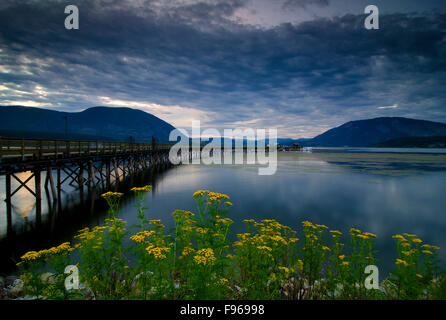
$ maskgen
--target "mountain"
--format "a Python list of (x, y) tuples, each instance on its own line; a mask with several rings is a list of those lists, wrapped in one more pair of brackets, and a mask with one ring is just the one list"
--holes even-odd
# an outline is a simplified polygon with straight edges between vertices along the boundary
[[(69, 139), (72, 137), (83, 137), (87, 140), (107, 140), (122, 141), (151, 142), (153, 135), (158, 142), (167, 142), (171, 130), (176, 129), (171, 125), (153, 115), (140, 110), (128, 108), (102, 107), (93, 107), (80, 112), (70, 113), (32, 107), (12, 106), (4, 106), (0, 108), (0, 130), (3, 136), (15, 136), (22, 133), (22, 137), (34, 136), (36, 138), (46, 138), (49, 136), (54, 136), (60, 139)], [(67, 123), (67, 136), (65, 133), (65, 126)]]
[(446, 148), (446, 136), (432, 136), (428, 137), (409, 137), (393, 139), (382, 142), (374, 145), (374, 147), (386, 147), (390, 148), (394, 147), (409, 148)]
[(341, 147), (347, 146), (350, 147), (366, 147), (373, 146), (379, 143), (393, 139), (412, 137), (446, 136), (446, 124), (423, 120), (419, 120), (400, 117), (381, 117), (372, 119), (353, 121), (348, 122), (338, 127), (329, 130), (317, 136), (309, 141), (302, 142), (303, 145), (308, 146)]

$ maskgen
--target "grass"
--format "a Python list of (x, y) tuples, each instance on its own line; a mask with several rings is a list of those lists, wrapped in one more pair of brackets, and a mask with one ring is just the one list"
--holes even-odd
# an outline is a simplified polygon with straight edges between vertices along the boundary
[[(235, 242), (228, 241), (232, 220), (227, 217), (232, 205), (228, 195), (202, 190), (193, 193), (198, 207), (195, 213), (179, 210), (174, 211), (175, 228), (168, 233), (160, 220), (150, 220), (146, 218), (145, 198), (152, 187), (132, 188), (136, 196), (136, 214), (140, 223), (129, 228), (126, 222), (118, 218), (121, 193), (108, 192), (102, 195), (109, 205), (109, 215), (104, 225), (80, 230), (72, 243), (65, 243), (51, 249), (26, 253), (19, 264), (22, 274), (24, 294), (43, 299), (294, 299), (446, 299), (446, 277), (439, 267), (438, 252), (440, 248), (425, 243), (415, 235), (407, 234), (393, 236), (396, 246), (395, 268), (388, 277), (375, 286), (379, 289), (367, 289), (365, 267), (376, 263), (374, 244), (376, 235), (353, 228), (349, 230), (349, 243), (341, 243), (341, 231), (331, 230), (326, 226), (304, 221), (300, 233), (272, 219), (259, 221), (245, 220), (246, 232), (238, 235)], [(81, 287), (77, 289), (67, 290), (64, 283), (69, 275), (64, 270), (77, 258)]]

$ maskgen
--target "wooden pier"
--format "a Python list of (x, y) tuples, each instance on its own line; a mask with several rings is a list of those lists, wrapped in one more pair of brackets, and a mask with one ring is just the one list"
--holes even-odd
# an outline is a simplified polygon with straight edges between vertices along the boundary
[[(5, 176), (5, 196), (8, 234), (12, 233), (12, 201), (17, 192), (23, 189), (27, 190), (35, 199), (36, 222), (40, 222), (42, 211), (42, 175), (44, 179), (44, 189), (48, 202), (53, 209), (56, 205), (61, 209), (61, 193), (64, 187), (70, 186), (79, 191), (81, 200), (84, 198), (84, 189), (93, 190), (113, 190), (119, 182), (140, 172), (150, 169), (157, 170), (170, 167), (172, 164), (169, 159), (169, 154), (172, 144), (157, 144), (154, 139), (149, 143), (135, 143), (117, 142), (28, 139), (8, 138), (0, 137), (0, 176)], [(195, 158), (201, 159), (205, 145), (195, 146), (188, 145), (186, 153), (183, 149), (177, 153), (179, 163), (190, 162)], [(230, 147), (231, 152), (257, 152), (259, 148), (243, 146), (237, 147)], [(21, 178), (21, 172), (30, 172), (25, 178)], [(13, 190), (13, 180), (19, 185)], [(209, 155), (213, 156), (214, 149), (210, 149)], [(220, 146), (221, 150), (227, 151), (224, 146)], [(261, 150), (269, 150), (269, 146)], [(35, 187), (30, 187), (31, 183)]]
[[(45, 179), (44, 187), (47, 193), (47, 198), (56, 203), (61, 197), (61, 192), (64, 186), (69, 185), (79, 190), (83, 194), (84, 188), (110, 190), (114, 184), (142, 170), (165, 168), (171, 166), (169, 159), (169, 151), (172, 145), (166, 144), (156, 144), (154, 140), (150, 143), (136, 143), (93, 141), (77, 141), (3, 138), (0, 137), (0, 175), (5, 176), (6, 209), (8, 234), (12, 231), (12, 201), (14, 196), (19, 190), (25, 189), (36, 198), (36, 220), (39, 221), (41, 217), (42, 187), (42, 175)], [(19, 176), (19, 172), (31, 172), (23, 181)], [(19, 186), (12, 191), (12, 179), (18, 182)], [(30, 182), (34, 183), (34, 188), (28, 187)]]

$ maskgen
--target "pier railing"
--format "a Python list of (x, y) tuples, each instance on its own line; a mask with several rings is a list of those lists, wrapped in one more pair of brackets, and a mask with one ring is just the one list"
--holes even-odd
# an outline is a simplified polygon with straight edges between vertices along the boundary
[(103, 141), (56, 140), (38, 139), (5, 138), (0, 136), (0, 162), (7, 161), (18, 162), (31, 159), (34, 160), (47, 159), (70, 158), (88, 156), (115, 154), (131, 153), (158, 150), (168, 150), (173, 145), (167, 144), (143, 143), (111, 142)]

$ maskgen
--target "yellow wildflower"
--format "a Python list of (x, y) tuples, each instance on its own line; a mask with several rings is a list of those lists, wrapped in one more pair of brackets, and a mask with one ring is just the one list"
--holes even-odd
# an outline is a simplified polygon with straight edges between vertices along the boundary
[(315, 229), (318, 228), (311, 223), (312, 222), (307, 221), (303, 221), (302, 223), (305, 228), (310, 228)]
[(234, 223), (232, 219), (228, 218), (224, 218), (220, 219), (216, 219), (218, 220), (215, 222), (220, 223), (225, 225), (229, 225)]
[(197, 233), (203, 234), (207, 234), (208, 233), (208, 229), (206, 228), (197, 227), (196, 229), (195, 229)]
[(366, 236), (373, 238), (376, 238), (377, 236), (375, 234), (367, 232), (362, 233)]
[(407, 267), (409, 264), (404, 260), (400, 259), (396, 259), (396, 263), (397, 265), (401, 265), (405, 267)]
[(412, 245), (408, 242), (404, 242), (400, 245), (403, 247), (409, 247)]
[(364, 234), (358, 234), (356, 235), (359, 239), (360, 238), (364, 240), (366, 240), (371, 239), (369, 237)]
[(146, 250), (149, 255), (153, 255), (155, 259), (159, 260), (166, 259), (166, 253), (170, 251), (170, 248), (164, 247), (156, 247), (153, 245), (149, 245), (146, 249)]
[(407, 239), (406, 239), (401, 235), (395, 235), (393, 236), (392, 237), (392, 238), (397, 239), (401, 241), (407, 241)]
[(286, 267), (280, 266), (279, 265), (278, 269), (284, 271), (287, 275), (290, 271), (290, 269)]
[(297, 264), (298, 269), (301, 271), (303, 271), (303, 261), (300, 259), (298, 259)]
[(193, 194), (193, 196), (194, 198), (201, 197), (206, 194), (210, 192), (207, 190), (199, 190), (197, 191)]
[(214, 263), (216, 260), (213, 250), (210, 248), (205, 248), (207, 249), (202, 249), (198, 251), (194, 258), (195, 263), (200, 265), (201, 264), (205, 266), (205, 265)]
[(186, 256), (196, 251), (194, 250), (196, 249), (194, 249), (190, 247), (185, 247), (182, 252), (182, 255), (185, 256)]
[(124, 195), (122, 194), (124, 193), (114, 192), (107, 192), (103, 194), (102, 193), (101, 197), (106, 198), (119, 198)]
[(139, 187), (133, 187), (131, 190), (131, 191), (136, 192), (150, 192), (152, 188), (152, 186), (150, 185), (145, 185), (147, 186)]

